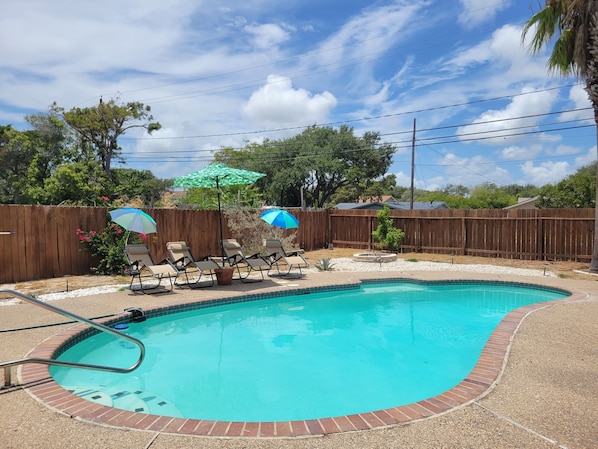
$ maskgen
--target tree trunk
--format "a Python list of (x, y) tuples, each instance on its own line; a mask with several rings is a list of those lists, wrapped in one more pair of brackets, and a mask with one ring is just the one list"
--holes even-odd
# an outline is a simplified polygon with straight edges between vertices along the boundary
[[(588, 51), (586, 81), (586, 91), (592, 105), (596, 127), (597, 156), (598, 156), (598, 16), (595, 10), (590, 18), (588, 37)], [(592, 257), (590, 265), (589, 271), (594, 272), (598, 272), (598, 159), (597, 157), (596, 169), (596, 197), (594, 206), (595, 210), (594, 236)]]

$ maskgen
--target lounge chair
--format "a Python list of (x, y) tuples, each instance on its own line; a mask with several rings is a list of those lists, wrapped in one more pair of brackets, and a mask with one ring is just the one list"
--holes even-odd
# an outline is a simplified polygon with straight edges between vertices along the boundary
[[(173, 287), (173, 278), (176, 280), (180, 273), (166, 258), (156, 265), (147, 247), (142, 244), (130, 244), (125, 246), (125, 254), (129, 262), (129, 266), (124, 273), (131, 275), (131, 281), (129, 287), (132, 292), (152, 293), (165, 292), (160, 287), (163, 279), (167, 278), (170, 283), (170, 289), (166, 291), (172, 291)], [(137, 284), (133, 285), (136, 280)]]
[(264, 248), (264, 252), (271, 265), (272, 268), (276, 268), (278, 276), (284, 277), (289, 276), (295, 276), (302, 277), (303, 275), (301, 268), (307, 268), (309, 264), (302, 255), (300, 251), (295, 251), (287, 253), (279, 240), (271, 239), (265, 239), (263, 242)]
[[(264, 280), (264, 271), (268, 271), (270, 268), (270, 263), (259, 253), (249, 256), (245, 255), (240, 244), (234, 239), (224, 239), (222, 242), (222, 246), (225, 253), (225, 262), (229, 264), (229, 266), (236, 269), (239, 279), (243, 282), (258, 282)], [(250, 277), (250, 275), (255, 272), (259, 273), (260, 277)]]
[[(181, 274), (175, 281), (175, 285), (180, 286), (186, 286), (193, 288), (213, 286), (215, 282), (214, 275), (214, 270), (221, 268), (209, 255), (199, 259), (195, 259), (185, 241), (177, 241), (175, 242), (168, 242), (166, 245), (170, 255), (172, 263)], [(202, 278), (210, 277), (205, 282)], [(184, 282), (180, 282), (180, 278), (184, 278)]]

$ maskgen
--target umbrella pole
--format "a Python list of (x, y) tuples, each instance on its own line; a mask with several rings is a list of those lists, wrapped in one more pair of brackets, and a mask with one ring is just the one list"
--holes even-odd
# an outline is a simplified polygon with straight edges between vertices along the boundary
[(224, 266), (224, 260), (225, 256), (224, 251), (223, 240), (222, 242), (223, 236), (223, 226), (222, 221), (221, 204), (220, 191), (219, 180), (217, 176), (216, 178), (217, 196), (218, 204), (219, 220), (220, 240), (220, 244), (222, 263), (223, 268)]

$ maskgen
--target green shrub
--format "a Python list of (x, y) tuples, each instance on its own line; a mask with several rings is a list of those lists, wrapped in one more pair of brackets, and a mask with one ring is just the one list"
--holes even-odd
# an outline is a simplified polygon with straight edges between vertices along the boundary
[(128, 262), (124, 252), (124, 247), (127, 242), (128, 236), (130, 243), (138, 243), (145, 240), (145, 236), (137, 234), (131, 234), (129, 238), (126, 231), (120, 225), (110, 221), (104, 230), (98, 231), (92, 230), (86, 232), (78, 228), (76, 232), (80, 241), (94, 258), (98, 260), (97, 266), (90, 267), (90, 271), (95, 274), (102, 275), (107, 275), (122, 274), (124, 270), (128, 265)]
[(329, 258), (322, 258), (324, 259), (319, 259), (314, 266), (320, 271), (331, 271), (334, 269), (334, 265)]
[(387, 234), (385, 241), (386, 245), (389, 250), (394, 252), (398, 251), (401, 246), (405, 236), (405, 232), (400, 229), (396, 228), (390, 228)]
[(404, 231), (394, 227), (394, 221), (389, 217), (390, 213), (390, 209), (388, 205), (385, 205), (384, 208), (377, 213), (378, 222), (378, 226), (376, 230), (372, 232), (372, 236), (377, 243), (378, 241), (378, 247), (382, 249), (386, 248), (391, 251), (398, 251), (404, 239), (405, 235)]

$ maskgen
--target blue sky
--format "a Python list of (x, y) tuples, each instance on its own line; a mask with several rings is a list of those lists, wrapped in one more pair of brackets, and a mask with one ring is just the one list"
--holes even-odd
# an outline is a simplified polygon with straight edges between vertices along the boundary
[(399, 185), (410, 185), (412, 129), (416, 121), (415, 186), (432, 191), (453, 183), (474, 186), (488, 181), (499, 185), (555, 183), (596, 159), (596, 132), (587, 95), (575, 79), (546, 75), (546, 55), (530, 56), (521, 43), (521, 26), (544, 2), (497, 0), (298, 1), (258, 0), (247, 1), (147, 0), (84, 2), (73, 0), (6, 0), (0, 18), (0, 124), (26, 129), (23, 116), (46, 111), (54, 101), (64, 108), (95, 106), (101, 97), (146, 103), (163, 128), (151, 136), (128, 133), (120, 142), (129, 168), (150, 169), (157, 177), (170, 178), (203, 168), (210, 160), (213, 151), (223, 146), (242, 147), (244, 143), (292, 136), (311, 125), (352, 125), (357, 136), (366, 131), (380, 131), (383, 140), (399, 147), (389, 173), (396, 173)]

